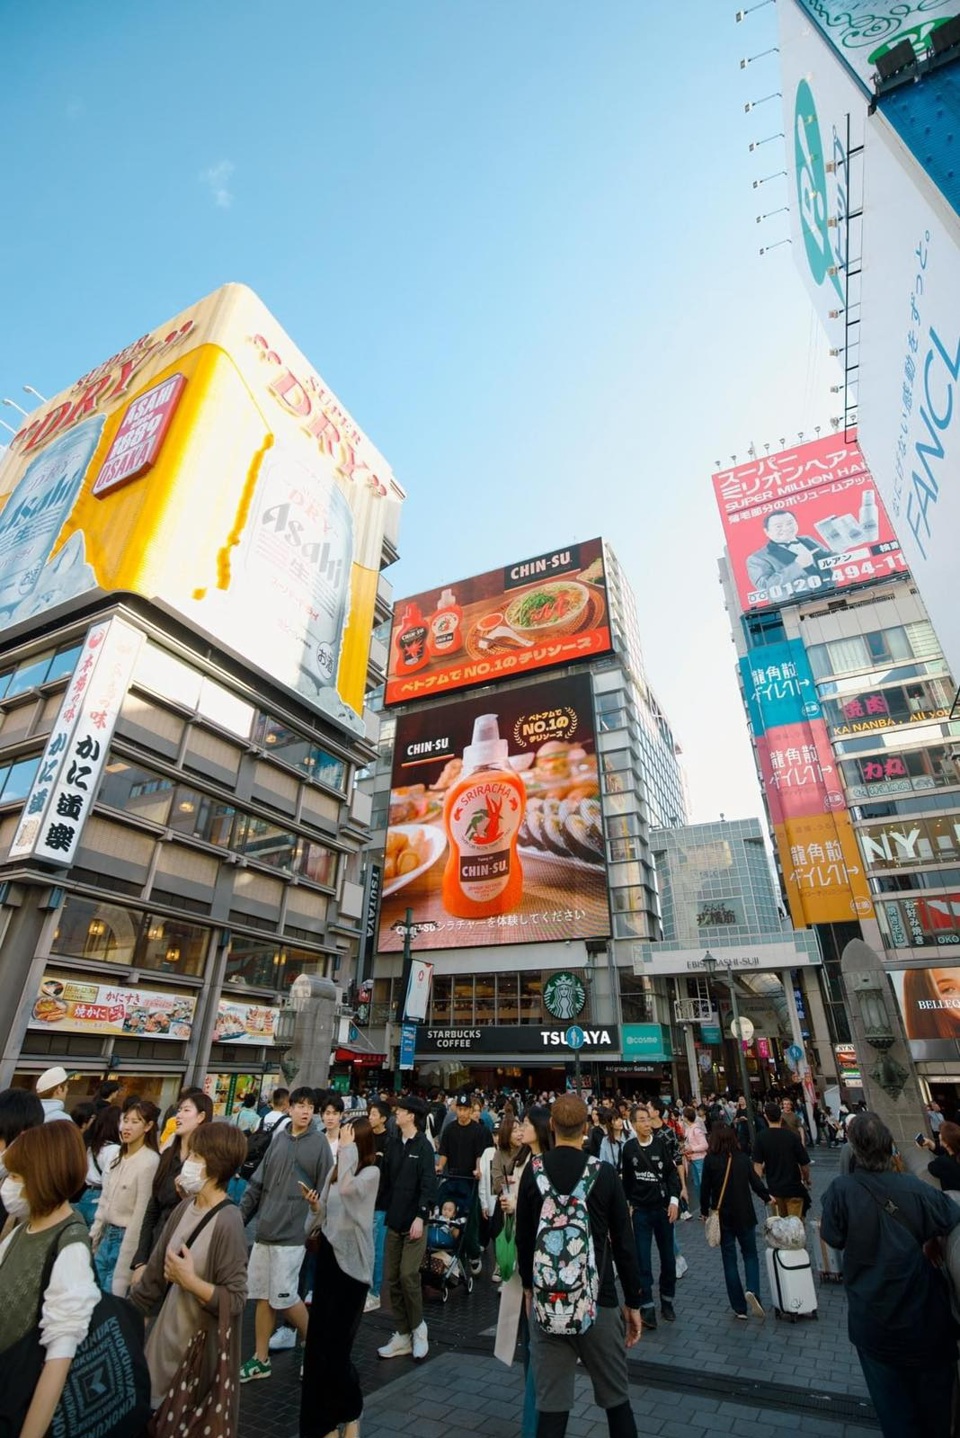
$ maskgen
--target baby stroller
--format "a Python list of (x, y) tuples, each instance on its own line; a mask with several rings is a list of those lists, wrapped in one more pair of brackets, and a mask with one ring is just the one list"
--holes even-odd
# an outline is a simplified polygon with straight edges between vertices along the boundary
[(475, 1236), (479, 1215), (478, 1183), (473, 1178), (438, 1175), (437, 1198), (427, 1224), (427, 1248), (421, 1268), (421, 1277), (424, 1289), (438, 1291), (442, 1303), (447, 1303), (451, 1287), (462, 1281), (468, 1293), (472, 1291), (473, 1281), (469, 1260), (471, 1233)]

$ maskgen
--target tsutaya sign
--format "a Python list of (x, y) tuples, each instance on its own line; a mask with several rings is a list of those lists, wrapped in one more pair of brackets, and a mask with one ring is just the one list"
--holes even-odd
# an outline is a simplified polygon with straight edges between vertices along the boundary
[(746, 972), (779, 971), (786, 969), (819, 965), (821, 961), (820, 955), (786, 941), (776, 940), (769, 943), (759, 943), (753, 946), (713, 946), (709, 948), (670, 950), (666, 944), (633, 944), (633, 971), (635, 975), (670, 975), (705, 972), (704, 959), (709, 952), (717, 961), (717, 970), (720, 974), (727, 969)]
[[(566, 1042), (567, 1029), (562, 1026), (551, 1027), (534, 1025), (505, 1026), (501, 1025), (484, 1025), (471, 1028), (433, 1028), (420, 1031), (417, 1048), (418, 1056), (459, 1051), (482, 1054), (531, 1054), (539, 1052), (549, 1055), (553, 1062), (562, 1062), (574, 1052)], [(584, 1025), (580, 1026), (585, 1039), (580, 1052), (586, 1056), (619, 1056), (620, 1034), (616, 1025)]]

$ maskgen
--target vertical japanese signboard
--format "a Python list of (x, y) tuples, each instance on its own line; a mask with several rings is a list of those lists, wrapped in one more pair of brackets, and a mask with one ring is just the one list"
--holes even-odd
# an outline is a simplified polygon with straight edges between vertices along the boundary
[(90, 628), (48, 742), (11, 846), (10, 859), (39, 858), (67, 867), (73, 863), (92, 805), (120, 710), (143, 643), (143, 634), (116, 616)]

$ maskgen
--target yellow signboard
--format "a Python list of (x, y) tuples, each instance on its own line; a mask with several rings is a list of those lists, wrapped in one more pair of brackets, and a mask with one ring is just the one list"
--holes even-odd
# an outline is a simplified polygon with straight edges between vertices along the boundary
[(385, 461), (255, 295), (242, 285), (227, 285), (110, 359), (30, 415), (0, 462), (0, 634), (90, 592), (132, 591), (164, 604), (355, 733), (359, 731), (383, 537), (395, 533), (403, 493)]
[(785, 821), (773, 827), (785, 882), (792, 921), (797, 929), (812, 924), (839, 922), (873, 917), (873, 905), (855, 835), (847, 811), (838, 811)]

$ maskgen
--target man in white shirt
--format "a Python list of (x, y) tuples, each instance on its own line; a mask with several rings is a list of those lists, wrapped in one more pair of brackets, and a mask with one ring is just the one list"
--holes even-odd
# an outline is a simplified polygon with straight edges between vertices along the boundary
[(285, 1088), (276, 1088), (273, 1093), (271, 1099), (272, 1108), (263, 1118), (261, 1127), (265, 1131), (269, 1131), (282, 1119), (289, 1116), (289, 1090)]

